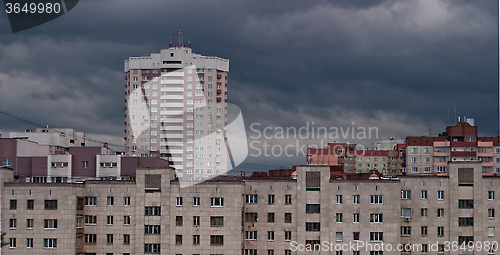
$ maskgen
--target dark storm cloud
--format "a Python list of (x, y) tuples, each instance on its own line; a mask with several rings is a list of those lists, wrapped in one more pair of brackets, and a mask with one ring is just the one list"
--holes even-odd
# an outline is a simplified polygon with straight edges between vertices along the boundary
[[(350, 125), (353, 121), (360, 126), (379, 126), (381, 139), (391, 136), (428, 135), (428, 125), (432, 124), (434, 134), (442, 131), (448, 118), (453, 121), (453, 106), (456, 101), (458, 114), (474, 117), (483, 135), (496, 135), (498, 104), (497, 62), (498, 54), (498, 1), (404, 0), (366, 1), (362, 0), (316, 1), (275, 0), (271, 1), (125, 1), (81, 1), (71, 12), (47, 24), (12, 35), (5, 15), (0, 17), (0, 86), (4, 92), (0, 95), (0, 109), (38, 123), (72, 127), (118, 143), (123, 141), (124, 87), (123, 60), (131, 56), (148, 55), (168, 46), (169, 34), (180, 26), (187, 30), (186, 40), (191, 39), (194, 52), (210, 56), (218, 56), (230, 59), (229, 101), (240, 106), (247, 124), (255, 122), (277, 126), (301, 126), (311, 119), (326, 126)], [(11, 124), (10, 129), (24, 129), (23, 123)]]

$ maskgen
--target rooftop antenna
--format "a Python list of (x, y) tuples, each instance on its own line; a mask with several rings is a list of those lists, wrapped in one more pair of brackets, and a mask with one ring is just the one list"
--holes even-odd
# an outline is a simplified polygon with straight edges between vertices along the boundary
[(454, 101), (454, 110), (455, 116), (454, 114), (456, 120), (457, 117), (456, 108), (456, 101)]
[(449, 104), (447, 107), (447, 115), (446, 128), (448, 126), (449, 120)]

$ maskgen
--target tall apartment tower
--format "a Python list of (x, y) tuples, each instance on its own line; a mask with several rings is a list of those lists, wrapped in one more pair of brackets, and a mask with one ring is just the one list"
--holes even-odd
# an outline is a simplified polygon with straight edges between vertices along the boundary
[(192, 52), (191, 45), (182, 42), (182, 31), (178, 31), (178, 43), (170, 43), (168, 49), (163, 49), (158, 53), (154, 53), (149, 56), (137, 57), (131, 57), (124, 62), (125, 82), (125, 144), (127, 155), (131, 156), (152, 157), (160, 157), (172, 161), (179, 177), (195, 181), (207, 176), (222, 174), (227, 171), (227, 155), (225, 139), (227, 120), (227, 74), (229, 70), (229, 60), (217, 57), (209, 57), (198, 54)]

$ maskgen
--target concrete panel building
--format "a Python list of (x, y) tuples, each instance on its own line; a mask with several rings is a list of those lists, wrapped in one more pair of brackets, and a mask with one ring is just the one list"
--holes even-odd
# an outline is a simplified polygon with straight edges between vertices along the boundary
[[(375, 170), (369, 173), (333, 175), (329, 166), (297, 166), (290, 170), (256, 174), (252, 177), (237, 177), (225, 176), (181, 189), (173, 168), (138, 168), (135, 180), (91, 180), (80, 183), (15, 183), (11, 169), (2, 168), (2, 228), (10, 245), (1, 249), (3, 254), (176, 254), (190, 255), (195, 254), (353, 254), (369, 255), (390, 254), (472, 254), (467, 251), (448, 250), (470, 241), (484, 246), (473, 254), (495, 254), (498, 247), (496, 232), (500, 226), (496, 213), (499, 209), (496, 196), (500, 191), (500, 177), (484, 174), (481, 162), (449, 162), (447, 175), (410, 175), (397, 178), (386, 178)], [(301, 251), (310, 248), (313, 252)]]

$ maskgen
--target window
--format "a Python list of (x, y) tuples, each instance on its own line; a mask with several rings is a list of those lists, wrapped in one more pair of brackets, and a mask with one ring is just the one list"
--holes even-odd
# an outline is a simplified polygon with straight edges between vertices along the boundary
[(343, 233), (341, 232), (336, 232), (336, 240), (337, 242), (342, 241), (343, 241)]
[(292, 196), (290, 195), (285, 195), (285, 205), (291, 205), (292, 203)]
[(223, 245), (223, 235), (210, 235), (210, 245)]
[(95, 225), (97, 222), (97, 216), (95, 215), (86, 215), (84, 216), (85, 220), (85, 225)]
[(353, 204), (359, 204), (360, 202), (360, 195), (353, 195)]
[(9, 247), (12, 248), (16, 248), (16, 238), (9, 238)]
[(468, 245), (470, 242), (471, 244), (475, 241), (474, 240), (473, 236), (459, 236), (458, 239), (458, 243), (459, 245), (466, 244)]
[(144, 253), (148, 254), (155, 253), (159, 254), (161, 252), (161, 248), (160, 244), (154, 243), (148, 243), (144, 244)]
[(437, 236), (440, 237), (444, 236), (444, 227), (442, 226), (438, 226), (437, 229)]
[(418, 162), (418, 158), (414, 157), (412, 157), (411, 162), (415, 162), (414, 163)]
[(488, 237), (494, 237), (495, 235), (495, 227), (488, 227)]
[(488, 200), (494, 200), (494, 191), (488, 191)]
[(291, 223), (292, 221), (292, 214), (290, 213), (285, 213), (285, 223)]
[(495, 209), (488, 209), (488, 218), (490, 219), (494, 219), (495, 217)]
[(181, 216), (176, 216), (176, 226), (182, 226), (183, 224), (183, 217)]
[(438, 210), (437, 208), (437, 217), (439, 218), (443, 218), (444, 216), (444, 209), (443, 208), (439, 208)]
[(130, 215), (125, 215), (127, 216), (123, 216), (124, 219), (123, 223), (124, 221), (124, 225), (130, 225), (131, 217)]
[(275, 222), (275, 218), (274, 215), (275, 217), (274, 213), (268, 213), (268, 218), (267, 222), (269, 223), (273, 223)]
[(401, 217), (411, 217), (411, 209), (409, 208), (401, 208)]
[(199, 245), (200, 243), (200, 235), (193, 235), (193, 245)]
[(427, 190), (422, 190), (421, 193), (421, 199), (423, 200), (427, 200), (428, 199), (428, 195)]
[(402, 190), (401, 193), (401, 199), (411, 199), (411, 190)]
[(44, 228), (47, 229), (57, 229), (57, 219), (45, 219), (44, 222)]
[(459, 201), (458, 205), (460, 209), (473, 209), (473, 200), (459, 200)]
[(383, 214), (370, 214), (370, 222), (373, 223), (383, 223)]
[(33, 248), (33, 238), (27, 238), (27, 248)]
[(7, 166), (5, 167), (11, 166), (11, 159), (9, 158), (3, 158), (3, 166)]
[(474, 222), (473, 217), (459, 217), (458, 225), (461, 226), (466, 227), (475, 225), (474, 224)]
[(33, 210), (34, 208), (34, 200), (27, 200), (27, 210)]
[(336, 213), (336, 223), (342, 223), (343, 221), (343, 214), (341, 213)]
[(200, 206), (200, 197), (193, 197), (193, 206)]
[(257, 203), (257, 194), (253, 194), (251, 195), (245, 195), (245, 203), (249, 204), (256, 203)]
[(257, 231), (245, 231), (245, 240), (257, 240)]
[(57, 248), (57, 239), (53, 239), (45, 238), (44, 241), (44, 248)]
[(114, 204), (114, 197), (107, 197), (107, 206), (113, 206)]
[(124, 197), (124, 206), (130, 206), (131, 205), (130, 198), (131, 197)]
[(371, 195), (370, 198), (370, 203), (373, 204), (382, 204), (383, 202), (383, 196), (381, 195)]
[(126, 245), (130, 245), (130, 234), (123, 234), (123, 244)]
[(107, 225), (113, 225), (113, 216), (112, 215), (108, 215), (107, 218)]
[(113, 234), (107, 234), (107, 244), (109, 245), (113, 244)]
[(160, 216), (161, 214), (161, 207), (159, 206), (146, 206), (145, 209), (145, 216)]
[(411, 171), (414, 173), (417, 173), (418, 171), (418, 167), (411, 167)]
[(183, 204), (183, 198), (181, 197), (176, 197), (176, 206), (182, 206)]
[(224, 225), (224, 220), (223, 216), (211, 216), (210, 219), (210, 226), (213, 227), (223, 227)]
[(320, 223), (318, 222), (306, 222), (306, 231), (310, 232), (315, 231), (320, 231)]
[(223, 207), (223, 198), (221, 197), (212, 197), (211, 200), (211, 207)]
[(383, 232), (370, 232), (370, 241), (373, 242), (382, 242), (383, 240)]
[(274, 231), (267, 231), (267, 241), (274, 241)]
[(176, 235), (175, 238), (175, 244), (178, 245), (182, 245), (182, 235)]
[(318, 204), (307, 204), (306, 207), (306, 213), (320, 213), (320, 205)]
[(411, 226), (401, 226), (401, 235), (404, 236), (411, 236)]
[(159, 225), (145, 225), (145, 232), (143, 233), (148, 234), (161, 234), (161, 226)]
[(358, 213), (353, 213), (353, 223), (359, 223), (360, 221), (360, 214)]
[(285, 255), (291, 255), (291, 253), (292, 255), (291, 250), (285, 250)]
[(84, 200), (84, 204), (87, 206), (96, 206), (97, 204), (97, 197), (85, 197)]
[(438, 253), (444, 253), (444, 244), (438, 244)]
[(193, 226), (195, 227), (200, 226), (200, 216), (193, 216)]
[(336, 195), (336, 204), (342, 204), (343, 199), (342, 195)]
[(427, 215), (427, 208), (421, 208), (421, 217), (427, 217), (428, 213)]
[(245, 249), (244, 251), (244, 255), (257, 255), (257, 250), (255, 249)]
[(88, 168), (89, 164), (89, 161), (82, 161), (82, 168)]
[(273, 194), (269, 194), (268, 197), (268, 205), (274, 205), (275, 203), (275, 195)]
[(27, 219), (27, 229), (33, 229), (34, 223), (34, 219)]
[(16, 210), (17, 208), (17, 200), (10, 200), (10, 210)]
[(16, 229), (17, 225), (17, 220), (15, 219), (10, 219), (9, 222), (9, 228), (12, 229)]
[(427, 236), (427, 230), (428, 230), (427, 226), (421, 226), (421, 235), (423, 236)]
[(292, 237), (292, 232), (290, 231), (285, 231), (285, 241), (291, 241)]
[(353, 240), (357, 241), (360, 240), (360, 232), (353, 232)]
[(443, 190), (439, 190), (437, 193), (437, 196), (438, 200), (443, 200), (444, 198), (444, 191)]
[(257, 213), (245, 213), (245, 222), (257, 222)]

